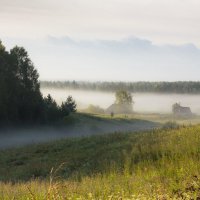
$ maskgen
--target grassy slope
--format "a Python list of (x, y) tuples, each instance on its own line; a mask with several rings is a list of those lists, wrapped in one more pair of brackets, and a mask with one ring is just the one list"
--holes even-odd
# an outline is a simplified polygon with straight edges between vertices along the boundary
[[(162, 199), (163, 195), (168, 199), (171, 195), (176, 198), (183, 198), (183, 196), (189, 195), (195, 198), (200, 189), (200, 126), (193, 126), (171, 130), (157, 130), (140, 133), (128, 134), (118, 133), (114, 134), (64, 140), (45, 144), (3, 151), (0, 152), (0, 177), (2, 181), (0, 185), (0, 193), (4, 199), (12, 199), (14, 195), (16, 199), (26, 199), (29, 197), (33, 199), (69, 199), (69, 196), (76, 200), (79, 196), (83, 199), (107, 199), (113, 195), (112, 199), (127, 199), (136, 199), (135, 195), (141, 199), (147, 197), (151, 199), (155, 198)], [(57, 169), (61, 162), (65, 164), (55, 172), (55, 170), (50, 174), (51, 168)], [(48, 177), (55, 177), (55, 182), (50, 183)], [(7, 181), (19, 181), (13, 185), (9, 183), (4, 183)], [(39, 178), (36, 180), (31, 180), (31, 178)]]
[(75, 113), (68, 116), (62, 121), (55, 124), (49, 124), (41, 126), (36, 126), (38, 125), (33, 126), (21, 127), (15, 128), (17, 127), (10, 128), (9, 126), (4, 129), (0, 128), (0, 149), (21, 146), (29, 144), (39, 143), (57, 140), (58, 139), (70, 137), (76, 137), (101, 134), (109, 133), (113, 133), (117, 131), (127, 132), (128, 131), (132, 131), (149, 130), (161, 126), (160, 123), (148, 120), (142, 119), (137, 119), (133, 117), (129, 118), (125, 118), (124, 116), (117, 116), (112, 118), (108, 115), (99, 115), (80, 113)]

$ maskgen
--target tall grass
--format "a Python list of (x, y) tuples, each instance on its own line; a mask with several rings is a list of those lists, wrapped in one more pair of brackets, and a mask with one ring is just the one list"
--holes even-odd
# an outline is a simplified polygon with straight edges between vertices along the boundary
[(187, 127), (172, 129), (160, 129), (152, 131), (132, 134), (117, 133), (109, 135), (88, 137), (79, 139), (71, 139), (40, 145), (31, 146), (23, 148), (0, 151), (0, 177), (2, 182), (0, 184), (0, 193), (1, 199), (84, 199), (195, 199), (200, 198), (200, 126)]

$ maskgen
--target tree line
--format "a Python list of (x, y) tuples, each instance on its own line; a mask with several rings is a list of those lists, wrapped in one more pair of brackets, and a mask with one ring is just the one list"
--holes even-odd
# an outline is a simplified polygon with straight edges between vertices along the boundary
[(51, 96), (43, 97), (40, 91), (39, 75), (32, 62), (26, 50), (22, 47), (16, 46), (9, 51), (8, 52), (0, 40), (0, 123), (5, 122), (43, 122), (45, 123), (59, 120), (68, 115), (72, 112), (76, 112), (76, 104), (72, 97), (70, 96), (59, 106)]
[(200, 82), (185, 81), (171, 82), (95, 82), (73, 81), (42, 81), (41, 83), (41, 87), (48, 88), (67, 88), (74, 89), (91, 90), (104, 91), (115, 92), (119, 90), (124, 90), (132, 92), (139, 92), (160, 93), (169, 93), (196, 94), (200, 94)]

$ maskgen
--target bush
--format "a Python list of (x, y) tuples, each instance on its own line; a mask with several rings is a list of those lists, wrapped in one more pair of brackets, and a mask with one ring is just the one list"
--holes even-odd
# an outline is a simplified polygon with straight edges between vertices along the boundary
[(90, 104), (86, 110), (84, 111), (90, 113), (104, 114), (104, 109), (98, 106), (97, 106)]

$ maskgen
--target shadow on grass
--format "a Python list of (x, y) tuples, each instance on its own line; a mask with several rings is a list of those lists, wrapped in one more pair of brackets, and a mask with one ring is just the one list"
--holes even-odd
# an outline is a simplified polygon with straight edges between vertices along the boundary
[(162, 126), (158, 123), (146, 120), (130, 118), (126, 118), (122, 116), (112, 118), (107, 115), (95, 115), (80, 113), (76, 113), (65, 118), (61, 125), (56, 125), (35, 126), (21, 127), (11, 127), (13, 128), (7, 127), (0, 130), (0, 149), (11, 148), (31, 144), (36, 144), (50, 141), (54, 141), (59, 139), (71, 137), (80, 137), (92, 135), (98, 135), (117, 132), (127, 132), (131, 131), (134, 132), (138, 131), (151, 130), (155, 128), (161, 127)]

